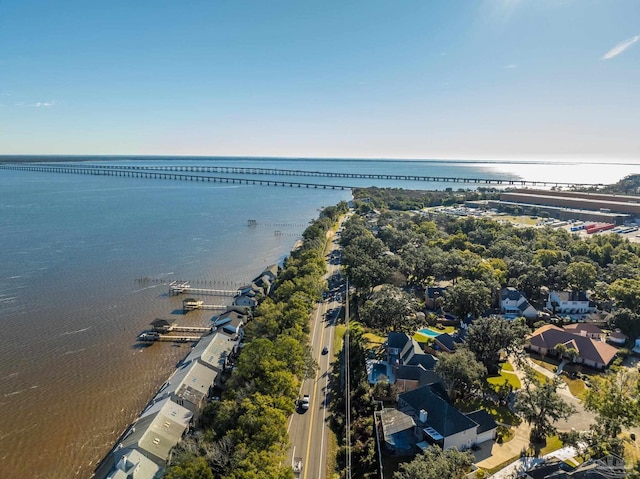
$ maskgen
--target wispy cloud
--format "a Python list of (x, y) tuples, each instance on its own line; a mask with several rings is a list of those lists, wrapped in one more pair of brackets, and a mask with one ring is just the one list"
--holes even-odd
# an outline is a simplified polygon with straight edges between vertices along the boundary
[(516, 64), (508, 64), (503, 66), (504, 69), (514, 69), (518, 67), (518, 65)]
[(633, 37), (618, 44), (611, 49), (603, 55), (602, 60), (608, 60), (613, 58), (617, 56), (622, 53), (634, 44), (640, 40), (640, 34)]
[(52, 107), (56, 105), (56, 100), (50, 100), (52, 101), (42, 102), (37, 102), (34, 104), (32, 105), (38, 108), (45, 108)]

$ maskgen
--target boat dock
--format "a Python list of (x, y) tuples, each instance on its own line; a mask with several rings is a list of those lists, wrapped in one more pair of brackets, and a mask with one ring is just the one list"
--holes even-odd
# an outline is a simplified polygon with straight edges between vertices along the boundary
[[(238, 292), (238, 290), (209, 289), (205, 288), (192, 288), (189, 281), (172, 281), (169, 285), (169, 293), (172, 295), (177, 295), (185, 293), (191, 293), (208, 295), (225, 296), (235, 296)], [(208, 309), (207, 307), (202, 309)]]
[[(138, 337), (138, 341), (145, 342), (153, 342), (157, 341), (168, 342), (197, 342), (202, 336), (207, 335), (213, 332), (214, 328), (210, 327), (184, 326), (175, 324), (171, 324), (166, 320), (162, 319), (158, 319), (151, 323), (153, 330), (142, 332)], [(188, 334), (177, 335), (173, 333), (186, 333)]]
[(139, 335), (137, 339), (142, 342), (154, 342), (158, 341), (163, 342), (179, 342), (177, 343), (195, 342), (199, 341), (203, 336), (171, 335), (165, 334), (161, 334), (154, 332), (146, 332)]

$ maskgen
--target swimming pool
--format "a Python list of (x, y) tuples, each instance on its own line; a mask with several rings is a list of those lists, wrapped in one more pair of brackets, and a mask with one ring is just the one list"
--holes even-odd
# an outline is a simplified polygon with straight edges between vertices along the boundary
[(431, 329), (427, 328), (417, 331), (420, 333), (427, 336), (434, 337), (438, 336), (442, 334), (442, 332), (435, 331)]
[(376, 383), (378, 382), (381, 376), (387, 376), (387, 365), (382, 363), (375, 363), (372, 365), (371, 376), (371, 382)]

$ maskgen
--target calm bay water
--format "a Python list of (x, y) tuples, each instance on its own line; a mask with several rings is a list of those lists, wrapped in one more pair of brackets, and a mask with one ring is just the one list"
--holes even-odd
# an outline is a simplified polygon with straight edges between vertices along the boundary
[[(135, 336), (157, 317), (192, 325), (209, 324), (213, 311), (193, 312), (186, 316), (175, 313), (182, 306), (180, 297), (167, 297), (165, 283), (173, 279), (190, 279), (232, 288), (248, 281), (269, 264), (282, 260), (321, 207), (351, 198), (349, 191), (232, 185), (0, 170), (0, 455), (0, 479), (89, 477), (95, 466), (189, 350), (186, 345), (155, 344), (145, 348), (136, 347)], [(209, 164), (308, 170), (496, 178), (518, 178), (561, 181), (614, 182), (627, 174), (640, 172), (638, 165), (584, 165), (387, 161), (216, 159), (145, 160), (130, 158), (110, 160), (108, 164)], [(375, 185), (419, 189), (439, 189), (469, 185), (376, 181)], [(370, 186), (373, 180), (286, 177), (292, 181)], [(247, 228), (247, 219), (257, 219), (258, 227)], [(86, 161), (94, 165), (101, 160), (93, 158)]]

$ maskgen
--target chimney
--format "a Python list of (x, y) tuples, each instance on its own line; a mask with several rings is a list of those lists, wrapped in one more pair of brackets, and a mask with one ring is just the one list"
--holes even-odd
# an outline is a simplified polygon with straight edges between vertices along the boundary
[(428, 414), (426, 410), (422, 409), (419, 412), (419, 420), (421, 424), (426, 424), (427, 422)]

